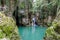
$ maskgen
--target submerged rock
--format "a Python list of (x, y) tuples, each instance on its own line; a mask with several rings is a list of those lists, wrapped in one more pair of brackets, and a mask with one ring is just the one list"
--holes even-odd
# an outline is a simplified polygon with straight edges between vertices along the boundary
[(0, 40), (20, 40), (19, 36), (18, 29), (14, 20), (10, 17), (5, 16), (4, 13), (0, 12)]

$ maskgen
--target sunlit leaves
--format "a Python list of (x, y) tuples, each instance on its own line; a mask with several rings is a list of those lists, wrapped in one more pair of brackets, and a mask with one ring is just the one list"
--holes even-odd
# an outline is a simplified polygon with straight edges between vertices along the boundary
[[(0, 12), (0, 17), (1, 19), (0, 19), (1, 21), (4, 21), (0, 23), (0, 39), (2, 39), (6, 37), (6, 38), (9, 38), (10, 40), (13, 40), (14, 39), (14, 40), (19, 40), (18, 30), (15, 21), (10, 17), (5, 16), (3, 12)], [(14, 37), (12, 38), (12, 37)], [(16, 31), (17, 31), (17, 32)], [(14, 36), (13, 36), (14, 35)], [(16, 38), (17, 37), (17, 38)]]

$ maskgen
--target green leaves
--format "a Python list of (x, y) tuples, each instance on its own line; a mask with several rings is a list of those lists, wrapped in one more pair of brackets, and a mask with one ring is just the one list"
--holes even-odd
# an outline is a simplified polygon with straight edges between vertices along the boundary
[[(1, 21), (4, 21), (0, 23), (0, 39), (7, 37), (6, 38), (9, 38), (10, 40), (13, 40), (14, 39), (15, 40), (21, 39), (19, 38), (19, 35), (15, 21), (10, 17), (5, 16), (4, 14), (2, 14), (2, 12), (0, 12)], [(12, 33), (13, 35), (11, 35)], [(14, 36), (16, 36), (14, 37)], [(16, 37), (18, 37), (16, 38)], [(17, 32), (16, 31), (17, 31)], [(13, 35), (14, 35), (14, 36)], [(17, 35), (17, 36), (16, 35)], [(13, 37), (13, 38), (12, 38)], [(12, 39), (11, 38), (12, 38)], [(15, 38), (15, 39), (14, 38)]]
[[(60, 22), (59, 17), (55, 19), (53, 20), (55, 21), (53, 21), (51, 26), (46, 30), (46, 36), (45, 36), (47, 39), (48, 40), (52, 39), (53, 40), (59, 40), (60, 38)], [(48, 37), (49, 37), (50, 38), (48, 38)]]
[(0, 38), (4, 38), (5, 36), (5, 35), (1, 29), (0, 30)]
[(20, 4), (20, 9), (24, 9), (25, 5), (25, 3), (23, 2), (21, 3)]

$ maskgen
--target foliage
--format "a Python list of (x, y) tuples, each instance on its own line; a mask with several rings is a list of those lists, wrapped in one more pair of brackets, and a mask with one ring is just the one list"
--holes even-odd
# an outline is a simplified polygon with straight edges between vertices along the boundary
[(20, 9), (24, 9), (25, 5), (25, 2), (21, 2), (20, 5)]
[[(0, 39), (3, 39), (3, 38), (9, 38), (9, 40), (21, 40), (19, 39), (19, 33), (18, 33), (18, 30), (15, 21), (10, 17), (5, 16), (3, 12), (0, 12)], [(8, 40), (8, 39), (7, 40)]]
[[(47, 29), (47, 31), (46, 31), (46, 40), (59, 40), (60, 39), (60, 35), (59, 32), (60, 32), (60, 30), (58, 30), (58, 24), (53, 24), (52, 26)], [(60, 27), (60, 26), (59, 26)], [(59, 28), (60, 29), (60, 28)], [(57, 31), (58, 30), (58, 31)]]
[[(60, 40), (60, 8), (59, 10), (60, 6), (60, 0), (52, 0), (51, 2), (53, 3), (52, 6), (56, 5), (57, 6), (55, 10), (56, 10), (56, 17), (52, 23), (52, 24), (46, 31), (45, 40)], [(51, 7), (50, 6), (50, 8), (51, 8)], [(52, 7), (52, 9), (53, 9), (53, 8)]]
[(46, 39), (47, 40), (60, 40), (60, 17), (59, 19), (60, 15), (58, 14), (60, 14), (59, 10), (57, 14), (59, 15), (57, 16), (56, 17), (52, 23), (51, 27), (49, 27), (46, 31), (46, 37), (45, 35)]

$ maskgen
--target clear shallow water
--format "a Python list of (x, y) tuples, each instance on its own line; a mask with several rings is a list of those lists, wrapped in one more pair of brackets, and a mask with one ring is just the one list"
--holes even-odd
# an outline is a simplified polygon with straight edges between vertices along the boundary
[(36, 26), (38, 27), (19, 27), (19, 31), (21, 39), (22, 40), (43, 40), (44, 34), (45, 36), (46, 28), (47, 27), (40, 27)]

